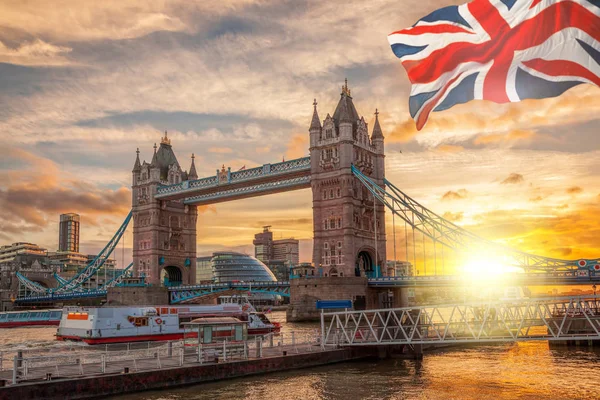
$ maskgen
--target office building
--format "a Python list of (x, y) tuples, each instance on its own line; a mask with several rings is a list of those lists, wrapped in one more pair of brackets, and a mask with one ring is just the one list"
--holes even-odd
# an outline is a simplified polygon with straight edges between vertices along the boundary
[(59, 232), (59, 245), (58, 252), (71, 252), (78, 253), (79, 251), (80, 216), (78, 214), (71, 213), (60, 215)]

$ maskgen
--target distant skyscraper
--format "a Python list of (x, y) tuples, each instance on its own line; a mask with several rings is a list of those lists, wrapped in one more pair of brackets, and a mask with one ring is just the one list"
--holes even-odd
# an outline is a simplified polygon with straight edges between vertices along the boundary
[(263, 226), (263, 232), (256, 234), (253, 243), (255, 247), (255, 257), (259, 260), (264, 263), (268, 263), (273, 257), (273, 233), (269, 230), (270, 226)]
[(78, 214), (71, 213), (60, 215), (59, 236), (59, 245), (58, 252), (79, 252), (80, 217)]

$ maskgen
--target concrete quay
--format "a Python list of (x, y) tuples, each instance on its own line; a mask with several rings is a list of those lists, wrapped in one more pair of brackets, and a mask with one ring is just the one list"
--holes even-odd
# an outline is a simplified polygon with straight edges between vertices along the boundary
[[(33, 399), (37, 398), (50, 399), (87, 399), (148, 390), (156, 390), (260, 374), (311, 367), (381, 356), (381, 350), (365, 348), (323, 349), (300, 346), (297, 354), (284, 353), (284, 348), (265, 349), (261, 358), (250, 358), (243, 360), (201, 364), (197, 362), (187, 362), (182, 366), (169, 366), (168, 362), (160, 370), (156, 368), (127, 373), (109, 372), (102, 374), (92, 372), (94, 366), (87, 366), (88, 373), (82, 375), (79, 367), (73, 366), (72, 375), (57, 379), (41, 380), (42, 376), (51, 372), (51, 368), (41, 368), (37, 371), (29, 372), (38, 379), (0, 388), (0, 400), (24, 398)], [(128, 364), (121, 362), (113, 367), (122, 370)], [(172, 359), (171, 364), (177, 364)]]

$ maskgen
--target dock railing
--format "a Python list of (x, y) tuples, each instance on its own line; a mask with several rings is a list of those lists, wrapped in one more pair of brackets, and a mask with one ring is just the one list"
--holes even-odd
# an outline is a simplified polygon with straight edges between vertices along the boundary
[(265, 357), (272, 357), (321, 351), (318, 330), (314, 331), (295, 331), (280, 333), (273, 333), (242, 341), (225, 341), (209, 344), (204, 344), (183, 340), (160, 342), (138, 342), (97, 346), (80, 346), (64, 347), (57, 351), (43, 353), (39, 351), (22, 351), (13, 355), (8, 363), (6, 352), (1, 355), (3, 369), (0, 373), (1, 378), (9, 384), (35, 380), (46, 380), (115, 373), (127, 373), (177, 367), (240, 361)]

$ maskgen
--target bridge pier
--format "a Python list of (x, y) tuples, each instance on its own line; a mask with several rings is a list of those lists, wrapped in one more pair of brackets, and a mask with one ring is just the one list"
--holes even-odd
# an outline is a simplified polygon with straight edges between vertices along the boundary
[(409, 288), (402, 287), (396, 288), (369, 287), (367, 291), (367, 309), (399, 308), (409, 306), (408, 296)]
[(320, 278), (304, 278), (294, 279), (290, 281), (290, 304), (287, 310), (286, 319), (288, 322), (311, 321), (320, 321), (320, 313), (316, 308), (316, 300), (353, 300), (354, 308), (361, 310), (366, 308), (367, 302), (367, 277), (322, 277)]

